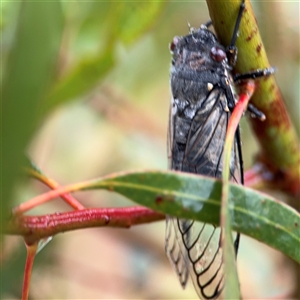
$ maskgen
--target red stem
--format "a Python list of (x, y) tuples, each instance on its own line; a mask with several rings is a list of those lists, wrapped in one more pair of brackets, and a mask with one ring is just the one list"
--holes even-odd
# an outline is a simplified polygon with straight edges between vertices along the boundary
[(22, 300), (28, 300), (29, 292), (30, 282), (32, 271), (34, 261), (38, 246), (38, 242), (36, 242), (32, 244), (27, 244), (26, 242), (27, 255), (26, 260), (24, 273), (24, 277), (22, 293)]
[[(66, 201), (65, 202), (73, 208), (77, 210), (81, 210), (85, 208), (81, 203), (76, 200), (73, 196), (67, 193), (64, 194), (63, 195), (62, 193), (61, 198)], [(43, 181), (43, 183), (52, 189), (57, 189), (61, 187), (61, 186), (52, 179), (47, 178), (48, 181)]]
[[(54, 180), (45, 176), (45, 175), (38, 171), (32, 168), (31, 167), (28, 171), (31, 176), (40, 181), (49, 187), (54, 190), (60, 188), (61, 186)], [(81, 203), (76, 200), (73, 196), (67, 193), (60, 195), (60, 197), (69, 205), (73, 208), (78, 210), (86, 208), (81, 204)], [(20, 209), (22, 206), (18, 207), (16, 207), (14, 212), (17, 213), (23, 213), (29, 209), (33, 208), (34, 206), (27, 209)], [(38, 206), (41, 203), (37, 203)]]
[(144, 207), (138, 206), (133, 207), (117, 208), (94, 208), (62, 213), (58, 213), (39, 216), (32, 216), (14, 215), (4, 230), (6, 234), (20, 235), (24, 236), (27, 242), (32, 243), (46, 237), (52, 236), (56, 234), (77, 229), (106, 226), (113, 227), (129, 228), (130, 226), (162, 220), (165, 218), (164, 214), (156, 212)]

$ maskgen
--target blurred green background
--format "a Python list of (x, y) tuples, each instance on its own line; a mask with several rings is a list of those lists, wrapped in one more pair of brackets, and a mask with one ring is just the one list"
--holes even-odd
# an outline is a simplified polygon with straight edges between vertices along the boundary
[[(8, 212), (13, 206), (47, 190), (42, 184), (27, 179), (20, 172), (24, 153), (28, 154), (43, 172), (63, 185), (120, 171), (136, 169), (167, 169), (166, 140), (170, 94), (169, 85), (170, 54), (168, 46), (174, 36), (188, 34), (188, 22), (195, 28), (209, 19), (206, 2), (26, 2), (18, 2), (2, 2), (1, 39), (2, 58), (1, 71), (3, 89), (1, 102), (2, 118), (1, 126), (2, 148), (1, 214), (5, 221)], [(154, 224), (138, 226), (129, 230), (104, 228), (83, 230), (57, 236), (37, 257), (32, 277), (30, 299), (196, 299), (191, 283), (186, 291), (182, 291), (164, 253), (164, 221)], [(259, 26), (271, 65), (278, 67), (276, 77), (297, 132), (300, 133), (299, 78), (299, 2), (274, 2), (253, 2)], [(296, 277), (290, 262), (279, 253), (243, 236), (238, 263), (243, 294), (245, 298), (284, 296), (295, 286)], [(20, 299), (25, 258), (25, 248), (20, 237), (4, 237), (2, 246), (1, 299)], [(75, 197), (88, 207), (106, 207), (132, 205), (130, 201), (112, 193), (96, 191), (76, 193)], [(246, 168), (252, 165), (257, 146), (244, 118), (242, 122), (243, 145)], [(43, 214), (69, 210), (59, 199), (35, 209), (32, 213)]]

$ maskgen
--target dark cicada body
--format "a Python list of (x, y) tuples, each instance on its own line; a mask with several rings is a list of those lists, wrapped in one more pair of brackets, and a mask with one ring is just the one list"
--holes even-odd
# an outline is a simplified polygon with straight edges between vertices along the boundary
[[(230, 82), (232, 81), (229, 75), (225, 49), (219, 44), (213, 33), (203, 26), (189, 35), (182, 38), (174, 38), (171, 48), (173, 52), (173, 56), (171, 72), (171, 81), (172, 99), (170, 113), (169, 136), (169, 148), (170, 168), (175, 170), (200, 174), (215, 177), (221, 177), (223, 150), (228, 122), (231, 114), (229, 108), (235, 105), (234, 95)], [(181, 220), (168, 217), (167, 222), (166, 251), (176, 270), (182, 285), (185, 286), (190, 272), (198, 294), (208, 299), (217, 297), (223, 287), (222, 250), (219, 245), (220, 230), (211, 225), (187, 220)], [(237, 164), (237, 156), (234, 146), (231, 162), (231, 173), (233, 177)]]
[[(218, 41), (215, 35), (204, 25), (183, 37), (175, 37), (170, 46), (173, 55), (171, 70), (171, 86), (172, 96), (169, 120), (168, 145), (169, 167), (174, 170), (199, 174), (220, 178), (223, 170), (223, 150), (229, 118), (237, 100), (233, 89), (234, 81), (230, 74), (231, 67), (228, 62), (234, 63), (236, 59), (234, 43), (236, 39), (238, 27), (245, 4), (242, 2), (234, 32), (231, 45), (225, 49)], [(222, 249), (220, 245), (220, 230), (212, 225), (193, 221), (167, 217), (166, 242), (166, 252), (178, 276), (182, 286), (185, 287), (190, 273), (197, 292), (202, 299), (216, 299), (220, 294), (224, 284)], [(242, 165), (240, 169), (240, 178), (235, 177), (235, 172), (242, 163), (240, 142), (238, 129), (236, 133), (236, 140), (231, 154), (230, 179), (243, 183)], [(235, 76), (235, 80), (254, 78), (273, 74), (273, 68)], [(262, 119), (262, 114), (252, 106), (248, 109)], [(235, 240), (235, 249), (237, 253), (239, 238), (238, 233)]]
[[(221, 177), (222, 169), (222, 155), (228, 121), (230, 116), (229, 106), (234, 108), (235, 102), (233, 92), (231, 86), (231, 78), (228, 74), (228, 66), (226, 62), (226, 53), (224, 48), (218, 43), (216, 38), (212, 32), (204, 27), (195, 31), (191, 34), (180, 39), (175, 37), (172, 44), (173, 52), (173, 56), (171, 72), (171, 83), (172, 99), (170, 117), (170, 130), (169, 135), (170, 143), (171, 169), (201, 174), (213, 177)], [(235, 166), (233, 153), (232, 168), (233, 173)]]

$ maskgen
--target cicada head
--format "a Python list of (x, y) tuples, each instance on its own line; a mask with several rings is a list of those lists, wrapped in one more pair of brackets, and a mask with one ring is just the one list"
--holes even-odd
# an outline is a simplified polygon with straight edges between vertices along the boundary
[(199, 29), (195, 29), (189, 35), (182, 37), (175, 36), (172, 41), (170, 45), (170, 50), (173, 56), (172, 59), (172, 65), (176, 68), (183, 68), (187, 67), (195, 71), (200, 71), (211, 69), (218, 70), (218, 69), (222, 70), (227, 62), (227, 57), (225, 48), (218, 42), (216, 37), (211, 31), (204, 27), (200, 27)]

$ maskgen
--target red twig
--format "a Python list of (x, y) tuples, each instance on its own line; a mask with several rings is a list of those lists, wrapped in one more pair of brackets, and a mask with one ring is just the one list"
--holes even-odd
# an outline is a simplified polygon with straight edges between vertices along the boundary
[[(47, 177), (43, 174), (33, 169), (29, 169), (28, 172), (31, 176), (40, 181), (52, 189), (57, 189), (61, 187), (56, 181), (52, 179)], [(71, 195), (67, 193), (60, 195), (61, 198), (65, 200), (65, 202), (73, 208), (77, 210), (84, 209), (85, 207), (80, 203)], [(14, 212), (17, 213), (23, 213), (28, 210), (34, 207), (35, 206), (25, 207), (20, 206), (16, 208), (15, 208)], [(36, 207), (37, 206), (41, 203), (36, 203)]]
[(27, 244), (26, 242), (27, 255), (26, 260), (24, 273), (24, 277), (22, 293), (22, 300), (27, 300), (29, 295), (30, 280), (31, 278), (32, 269), (34, 261), (38, 246), (38, 242), (36, 242), (32, 244)]
[(32, 216), (14, 215), (3, 231), (8, 234), (21, 235), (27, 240), (25, 241), (32, 243), (46, 237), (52, 236), (56, 234), (77, 229), (106, 226), (113, 227), (129, 228), (131, 226), (165, 219), (165, 215), (140, 206), (133, 206), (135, 207), (115, 208), (96, 208), (80, 210), (63, 213), (58, 213), (39, 216)]
[(220, 220), (222, 230), (221, 239), (221, 244), (223, 248), (224, 254), (223, 258), (224, 264), (225, 282), (227, 282), (224, 289), (224, 297), (231, 297), (240, 298), (240, 292), (238, 288), (239, 282), (236, 267), (232, 268), (236, 265), (232, 237), (230, 219), (229, 207), (228, 203), (229, 199), (229, 174), (232, 151), (233, 141), (241, 118), (255, 89), (255, 84), (253, 80), (249, 80), (240, 85), (239, 99), (229, 119), (224, 148), (224, 156), (222, 178), (222, 200)]

